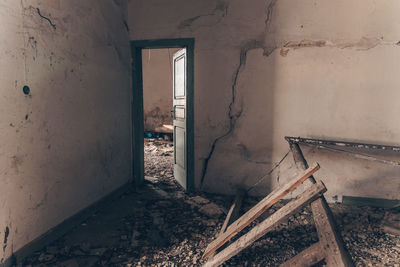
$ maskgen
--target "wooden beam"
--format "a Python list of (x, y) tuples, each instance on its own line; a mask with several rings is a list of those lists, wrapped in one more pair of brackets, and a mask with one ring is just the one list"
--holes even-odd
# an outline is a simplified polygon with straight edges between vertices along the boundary
[[(324, 244), (325, 248), (327, 251), (325, 260), (328, 266), (354, 266), (350, 255), (345, 247), (343, 239), (339, 233), (331, 211), (323, 195), (322, 197), (311, 204), (311, 207), (318, 234), (321, 244)], [(296, 166), (301, 170), (307, 169), (308, 164), (298, 144), (289, 142), (290, 148), (291, 148)], [(311, 176), (309, 180), (315, 184), (315, 179)]]
[[(243, 190), (238, 190), (236, 194), (236, 196), (232, 205), (231, 206), (224, 222), (217, 237), (223, 234), (226, 230), (229, 225), (239, 217), (240, 211), (242, 204), (243, 198), (246, 192)], [(214, 251), (214, 253), (209, 256), (212, 257), (215, 253)]]
[(320, 198), (311, 203), (311, 207), (313, 214), (314, 220), (318, 234), (319, 239), (321, 243), (326, 251), (325, 263), (329, 266), (353, 266), (353, 263), (349, 254), (345, 246), (341, 236), (337, 230), (332, 213), (325, 199), (324, 198)]
[(307, 267), (312, 266), (322, 261), (325, 257), (326, 256), (324, 247), (322, 246), (324, 245), (319, 242), (317, 242), (286, 262), (280, 265), (280, 267), (290, 267), (294, 266), (299, 267)]
[(239, 190), (237, 193), (233, 203), (231, 207), (223, 224), (219, 234), (220, 235), (224, 233), (228, 226), (229, 225), (239, 217), (240, 211), (245, 193), (243, 190)]
[[(303, 155), (302, 151), (297, 143), (289, 143), (290, 149), (292, 152), (294, 160), (295, 163), (297, 168), (300, 170), (304, 170), (308, 168), (308, 164)], [(312, 183), (314, 183), (316, 182), (313, 176), (310, 176), (309, 179)]]
[(210, 243), (205, 252), (203, 258), (206, 258), (213, 254), (216, 250), (222, 246), (237, 234), (265, 212), (269, 208), (275, 204), (281, 199), (296, 188), (303, 182), (308, 179), (311, 175), (317, 171), (320, 167), (318, 163), (314, 163), (309, 169), (303, 170), (300, 174), (296, 176), (291, 180), (282, 186), (274, 190), (266, 197), (258, 203), (241, 217), (229, 226), (225, 232), (219, 236), (212, 242)]
[(274, 229), (277, 224), (281, 223), (294, 213), (298, 211), (305, 205), (311, 202), (320, 196), (327, 190), (321, 181), (319, 181), (307, 189), (297, 198), (293, 200), (274, 213), (259, 224), (257, 225), (244, 235), (217, 254), (202, 266), (206, 267), (217, 266), (221, 264), (235, 255), (253, 243), (258, 239)]

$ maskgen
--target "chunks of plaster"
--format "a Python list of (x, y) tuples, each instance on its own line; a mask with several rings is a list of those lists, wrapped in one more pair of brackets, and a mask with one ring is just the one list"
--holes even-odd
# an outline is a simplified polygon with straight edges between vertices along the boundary
[(214, 203), (210, 203), (203, 206), (199, 209), (199, 213), (200, 212), (207, 216), (212, 218), (216, 218), (220, 217), (223, 213), (223, 211), (219, 206)]

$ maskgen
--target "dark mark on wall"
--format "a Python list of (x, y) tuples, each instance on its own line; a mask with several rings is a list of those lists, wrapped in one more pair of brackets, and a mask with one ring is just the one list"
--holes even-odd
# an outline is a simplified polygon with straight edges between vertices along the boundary
[(25, 116), (25, 120), (28, 120), (29, 116), (27, 113)]
[(23, 87), (23, 92), (25, 95), (29, 95), (30, 93), (30, 87), (26, 85)]
[(39, 16), (44, 19), (48, 21), (51, 26), (52, 26), (55, 31), (56, 29), (56, 25), (48, 18), (42, 15), (40, 10), (39, 8), (35, 9), (37, 10)]
[(9, 228), (10, 227), (6, 226), (4, 238), (3, 247), (3, 252), (5, 252), (7, 245), (8, 238), (10, 231), (9, 232)]
[(290, 49), (283, 49), (283, 47), (280, 51), (280, 55), (284, 57), (286, 57)]
[(298, 48), (313, 47), (322, 47), (326, 45), (326, 41), (324, 40), (303, 40), (299, 42), (295, 42), (291, 41), (285, 44), (284, 47), (288, 48), (292, 48), (294, 49)]
[(28, 40), (28, 43), (35, 52), (35, 56), (32, 56), (33, 60), (35, 61), (38, 55), (37, 46), (37, 42), (33, 36), (30, 36)]
[(46, 192), (43, 199), (39, 202), (32, 208), (28, 208), (32, 210), (37, 210), (38, 208), (42, 206), (47, 202), (48, 196), (48, 192)]
[(130, 29), (126, 20), (123, 20), (123, 24), (125, 25), (127, 31), (128, 31), (129, 33)]
[[(15, 171), (17, 175), (19, 172), (19, 167), (22, 166), (22, 165), (24, 161), (22, 156), (20, 156), (14, 155), (12, 158), (11, 166)], [(16, 131), (17, 132), (19, 132), (18, 128)]]
[(211, 13), (199, 15), (194, 17), (189, 18), (181, 22), (177, 29), (181, 29), (188, 28), (191, 30), (194, 23), (196, 22), (198, 23), (197, 27), (210, 27), (214, 26), (222, 21), (223, 18), (227, 16), (228, 13), (229, 3), (224, 1), (218, 1), (214, 9)]
[(110, 169), (113, 158), (113, 150), (112, 146), (106, 147), (105, 147), (100, 143), (102, 142), (97, 142), (97, 150), (99, 157), (100, 165), (101, 165), (103, 169), (105, 174), (110, 178), (111, 176), (111, 171)]

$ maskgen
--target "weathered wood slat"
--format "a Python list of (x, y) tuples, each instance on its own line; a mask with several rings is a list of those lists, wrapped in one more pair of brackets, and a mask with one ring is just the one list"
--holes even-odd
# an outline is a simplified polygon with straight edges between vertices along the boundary
[(317, 264), (317, 263), (322, 261), (325, 257), (325, 250), (323, 246), (320, 242), (317, 242), (286, 262), (280, 265), (280, 267), (290, 267), (294, 266), (299, 267), (308, 267)]
[(320, 198), (311, 203), (311, 207), (313, 214), (315, 224), (320, 242), (324, 247), (326, 251), (325, 263), (329, 266), (333, 266), (337, 267), (344, 266), (354, 266), (350, 256), (338, 231), (337, 231), (331, 211), (325, 199)]
[(203, 258), (206, 258), (213, 254), (216, 250), (222, 246), (238, 233), (246, 227), (252, 222), (260, 216), (269, 208), (275, 204), (281, 199), (296, 188), (303, 182), (308, 179), (311, 175), (317, 171), (320, 167), (317, 163), (313, 163), (309, 168), (303, 171), (298, 175), (294, 178), (282, 186), (274, 190), (267, 196), (241, 217), (229, 226), (225, 232), (219, 236), (212, 242), (210, 243), (205, 252)]
[[(321, 197), (311, 204), (311, 206), (315, 223), (320, 241), (324, 246), (326, 250), (326, 255), (325, 260), (328, 266), (354, 266), (350, 254), (349, 254), (339, 233), (331, 211), (323, 195)], [(299, 145), (296, 143), (289, 143), (297, 167), (300, 169), (306, 169), (308, 165)], [(310, 176), (310, 181), (315, 183), (314, 177)]]
[(316, 181), (318, 182), (307, 189), (297, 198), (293, 200), (287, 204), (250, 230), (249, 232), (244, 235), (217, 254), (202, 266), (206, 267), (217, 266), (221, 264), (235, 255), (253, 243), (258, 239), (263, 236), (267, 233), (274, 229), (277, 224), (282, 222), (288, 218), (291, 215), (299, 210), (305, 205), (306, 205), (317, 198), (327, 190), (321, 181)]
[[(226, 230), (229, 225), (239, 217), (240, 211), (242, 204), (243, 198), (245, 194), (245, 191), (241, 190), (239, 190), (236, 195), (233, 203), (231, 206), (224, 222), (217, 237), (223, 234)], [(214, 251), (214, 253), (209, 256), (212, 257), (215, 253)]]
[(229, 225), (239, 217), (240, 210), (242, 205), (243, 198), (245, 194), (245, 192), (241, 190), (239, 190), (236, 195), (233, 203), (222, 226), (220, 231), (219, 235), (223, 234)]

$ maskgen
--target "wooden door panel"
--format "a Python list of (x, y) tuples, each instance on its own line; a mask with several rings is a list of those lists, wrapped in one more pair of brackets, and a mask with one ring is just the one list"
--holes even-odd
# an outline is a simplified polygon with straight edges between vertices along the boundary
[(178, 183), (186, 189), (187, 189), (187, 141), (186, 119), (187, 119), (186, 112), (187, 81), (187, 58), (186, 49), (182, 49), (174, 54), (173, 61), (173, 111), (174, 141), (174, 176)]

